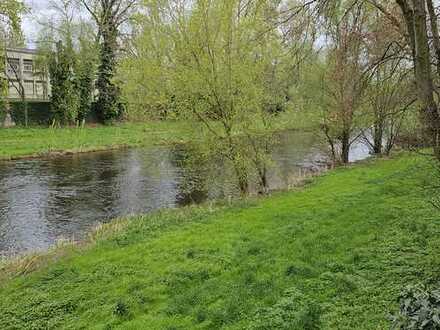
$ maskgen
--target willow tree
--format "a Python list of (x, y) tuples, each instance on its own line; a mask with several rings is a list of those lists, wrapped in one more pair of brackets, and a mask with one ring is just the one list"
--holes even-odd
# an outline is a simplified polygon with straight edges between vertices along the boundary
[(257, 173), (262, 190), (267, 189), (266, 169), (270, 144), (263, 136), (255, 137), (254, 129), (259, 128), (263, 130), (271, 125), (273, 102), (275, 98), (273, 88), (278, 80), (278, 66), (280, 62), (280, 45), (278, 32), (270, 25), (270, 14), (275, 8), (267, 1), (217, 1), (201, 0), (193, 1), (172, 0), (168, 1), (147, 1), (140, 22), (143, 31), (138, 40), (135, 56), (126, 60), (123, 66), (125, 84), (124, 88), (129, 100), (139, 101), (141, 95), (147, 108), (159, 110), (163, 108), (160, 104), (171, 105), (180, 115), (192, 117), (200, 122), (205, 129), (206, 133), (204, 141), (231, 165), (240, 189), (243, 194), (247, 193), (250, 179), (250, 172)]
[(80, 0), (94, 20), (98, 29), (98, 37), (100, 42), (98, 76), (96, 86), (99, 94), (96, 107), (98, 118), (103, 122), (111, 121), (120, 117), (123, 109), (120, 99), (119, 89), (115, 84), (113, 80), (116, 68), (116, 60), (119, 49), (118, 40), (120, 33), (121, 26), (128, 20), (137, 1), (135, 0)]
[(357, 139), (362, 126), (361, 122), (363, 99), (368, 83), (365, 73), (367, 66), (365, 59), (365, 27), (367, 22), (368, 14), (362, 5), (356, 5), (345, 12), (344, 1), (340, 7), (333, 8), (324, 18), (327, 22), (326, 35), (329, 41), (327, 48), (325, 71), (322, 87), (326, 96), (327, 105), (322, 110), (322, 129), (330, 145), (334, 161), (349, 163), (349, 154), (351, 146)]
[(367, 102), (366, 111), (367, 118), (364, 139), (373, 154), (389, 154), (394, 145), (409, 114), (412, 110), (416, 99), (411, 74), (411, 68), (406, 58), (402, 56), (401, 46), (395, 41), (403, 39), (400, 32), (393, 28), (392, 24), (387, 17), (378, 12), (374, 12), (371, 16), (371, 22), (368, 28), (369, 33), (366, 38), (367, 48), (366, 58), (370, 64), (370, 80), (367, 89), (366, 98)]

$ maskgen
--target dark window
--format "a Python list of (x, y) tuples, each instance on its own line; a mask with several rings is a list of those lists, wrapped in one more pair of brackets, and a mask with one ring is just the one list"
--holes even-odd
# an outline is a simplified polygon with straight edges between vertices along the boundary
[(23, 63), (23, 71), (26, 72), (33, 72), (33, 61), (31, 60), (24, 60)]

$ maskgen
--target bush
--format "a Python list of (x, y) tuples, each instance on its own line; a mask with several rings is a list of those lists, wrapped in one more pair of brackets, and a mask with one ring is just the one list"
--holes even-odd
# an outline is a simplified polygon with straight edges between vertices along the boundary
[(440, 329), (440, 289), (429, 290), (423, 286), (409, 286), (399, 296), (400, 307), (399, 312), (392, 316), (392, 329), (424, 329), (428, 330), (435, 329)]

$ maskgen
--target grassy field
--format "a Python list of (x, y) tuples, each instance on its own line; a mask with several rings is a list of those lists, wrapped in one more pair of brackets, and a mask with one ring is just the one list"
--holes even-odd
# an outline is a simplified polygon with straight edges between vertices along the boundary
[[(94, 235), (93, 244), (76, 248), (65, 248), (59, 257), (32, 271), (32, 262), (23, 262), (11, 268), (5, 267), (0, 292), (0, 329), (7, 329), (248, 329), (389, 329), (388, 313), (396, 309), (398, 293), (406, 284), (440, 280), (440, 223), (437, 211), (427, 202), (423, 185), (432, 181), (427, 162), (421, 156), (403, 155), (394, 159), (369, 161), (349, 168), (340, 168), (315, 179), (304, 188), (260, 199), (238, 202), (233, 205), (191, 207), (117, 221)], [(12, 269), (20, 274), (10, 279)]]
[[(142, 146), (156, 144), (165, 144), (187, 142), (203, 137), (202, 124), (198, 122), (181, 121), (154, 121), (139, 123), (126, 123), (110, 126), (87, 126), (83, 128), (70, 127), (64, 128), (37, 127), (31, 128), (22, 128), (0, 129), (0, 159), (13, 159), (44, 156), (51, 154), (74, 153), (104, 150), (116, 148)], [(316, 128), (316, 123), (304, 114), (286, 113), (278, 116), (273, 123), (273, 130), (294, 129), (307, 130), (311, 128)], [(261, 131), (260, 127), (253, 127), (256, 132)]]
[(104, 126), (77, 128), (24, 128), (0, 129), (0, 159), (11, 159), (29, 156), (40, 156), (52, 153), (72, 153), (93, 151), (130, 146), (137, 146), (164, 143), (187, 142), (194, 135), (195, 131), (200, 130), (200, 126), (194, 123), (179, 121), (158, 121), (160, 122), (134, 123), (128, 123), (112, 126)]

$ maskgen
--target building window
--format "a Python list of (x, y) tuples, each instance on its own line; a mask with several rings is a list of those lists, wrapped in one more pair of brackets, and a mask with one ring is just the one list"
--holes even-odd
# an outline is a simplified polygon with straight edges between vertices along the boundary
[(26, 81), (28, 80), (24, 81), (23, 86), (25, 91), (25, 95), (34, 95), (34, 82), (32, 81)]
[(14, 75), (18, 75), (20, 73), (19, 68), (19, 59), (12, 58), (8, 58), (8, 68), (7, 70), (8, 74)]
[(33, 64), (32, 60), (24, 60), (23, 63), (23, 71), (26, 72), (33, 72)]

